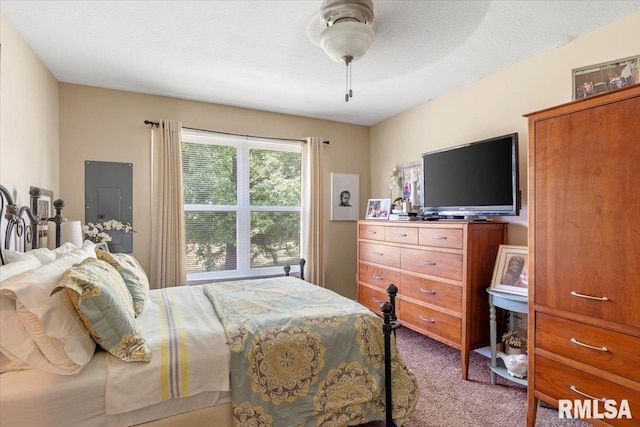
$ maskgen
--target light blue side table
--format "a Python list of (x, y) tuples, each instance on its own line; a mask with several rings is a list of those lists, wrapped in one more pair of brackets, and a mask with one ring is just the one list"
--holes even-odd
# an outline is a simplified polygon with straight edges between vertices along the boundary
[(489, 363), (491, 371), (491, 380), (492, 384), (496, 384), (497, 375), (514, 382), (526, 386), (528, 383), (526, 378), (523, 379), (515, 377), (509, 374), (502, 360), (496, 356), (497, 350), (497, 337), (496, 306), (509, 311), (509, 323), (511, 331), (515, 330), (515, 313), (522, 313), (526, 314), (528, 310), (528, 297), (496, 291), (489, 288), (487, 290), (489, 295), (490, 329), (490, 343), (491, 359)]

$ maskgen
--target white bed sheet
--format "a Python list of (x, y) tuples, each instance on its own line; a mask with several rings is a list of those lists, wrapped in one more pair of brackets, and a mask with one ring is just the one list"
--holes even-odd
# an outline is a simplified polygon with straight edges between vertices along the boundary
[(66, 376), (47, 373), (36, 369), (8, 372), (0, 375), (0, 424), (4, 427), (58, 426), (73, 427), (106, 427), (129, 426), (204, 407), (230, 402), (230, 392), (208, 392), (181, 399), (176, 399), (142, 409), (121, 414), (107, 415), (105, 407), (106, 368), (106, 357), (110, 357), (104, 352), (98, 352), (81, 372), (75, 375)]
[[(57, 426), (64, 427), (107, 427), (128, 426), (166, 417), (197, 409), (229, 402), (231, 399), (229, 391), (209, 391), (196, 394), (185, 398), (173, 399), (132, 411), (116, 414), (107, 414), (105, 401), (108, 373), (107, 359), (113, 357), (101, 351), (96, 353), (90, 362), (78, 374), (65, 376), (48, 373), (36, 369), (8, 372), (0, 374), (0, 426), (5, 427)], [(201, 286), (191, 288), (206, 299)], [(134, 391), (136, 387), (132, 383), (130, 391)], [(212, 368), (218, 364), (212, 361)], [(130, 366), (135, 369), (135, 364)]]

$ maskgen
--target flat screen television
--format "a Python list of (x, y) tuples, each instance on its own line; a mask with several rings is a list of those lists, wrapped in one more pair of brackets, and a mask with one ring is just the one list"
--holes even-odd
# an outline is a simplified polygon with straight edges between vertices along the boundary
[(499, 216), (518, 215), (520, 207), (519, 172), (518, 161), (518, 133), (505, 135), (454, 147), (422, 154), (423, 178), (422, 186), (423, 192), (423, 215), (435, 218), (446, 218), (485, 219), (489, 216)]

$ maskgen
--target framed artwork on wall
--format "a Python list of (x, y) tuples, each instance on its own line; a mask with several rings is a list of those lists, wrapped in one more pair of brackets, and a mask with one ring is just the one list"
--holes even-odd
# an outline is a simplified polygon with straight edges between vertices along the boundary
[(346, 220), (353, 221), (358, 219), (359, 215), (359, 174), (331, 173), (331, 220)]
[(422, 196), (422, 161), (418, 161), (401, 165), (398, 166), (401, 189), (400, 187), (400, 196), (405, 200), (409, 200), (412, 207), (420, 207), (423, 205)]
[(365, 219), (386, 220), (389, 218), (391, 199), (368, 199), (367, 210), (365, 213)]
[(491, 289), (498, 291), (525, 296), (528, 296), (528, 248), (525, 246), (500, 245), (494, 269), (491, 285)]
[[(55, 215), (53, 207), (53, 199), (54, 195), (52, 190), (41, 189), (41, 196), (38, 200), (38, 210), (37, 214), (40, 219), (40, 223), (37, 225), (38, 229), (38, 241), (40, 247), (47, 247), (49, 243), (48, 241), (49, 233), (49, 223), (45, 220)], [(52, 227), (56, 226), (52, 223), (50, 223)], [(34, 188), (36, 187), (30, 187), (30, 190)]]
[(585, 98), (595, 95), (623, 88), (639, 82), (639, 69), (640, 55), (593, 65), (572, 70), (573, 88), (573, 100)]

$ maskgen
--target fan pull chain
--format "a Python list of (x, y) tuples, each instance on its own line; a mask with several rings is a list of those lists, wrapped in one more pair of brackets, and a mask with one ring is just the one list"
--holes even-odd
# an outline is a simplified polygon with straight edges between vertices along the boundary
[(342, 59), (346, 66), (346, 83), (345, 98), (345, 102), (349, 102), (349, 98), (353, 97), (353, 93), (351, 87), (351, 63), (353, 59), (351, 56), (346, 56), (342, 58)]

